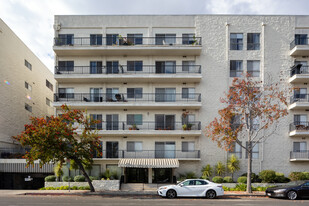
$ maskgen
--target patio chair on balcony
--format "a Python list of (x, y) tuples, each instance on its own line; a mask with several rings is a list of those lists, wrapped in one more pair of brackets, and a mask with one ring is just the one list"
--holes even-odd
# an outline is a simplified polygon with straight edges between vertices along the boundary
[(84, 97), (83, 96), (83, 101), (88, 102), (89, 102), (88, 98)]

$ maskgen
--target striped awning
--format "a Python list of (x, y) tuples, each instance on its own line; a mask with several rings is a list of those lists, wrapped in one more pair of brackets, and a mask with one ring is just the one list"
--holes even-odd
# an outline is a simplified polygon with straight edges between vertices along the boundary
[(177, 168), (179, 167), (179, 163), (178, 159), (120, 159), (118, 165), (118, 167), (123, 167), (140, 168)]

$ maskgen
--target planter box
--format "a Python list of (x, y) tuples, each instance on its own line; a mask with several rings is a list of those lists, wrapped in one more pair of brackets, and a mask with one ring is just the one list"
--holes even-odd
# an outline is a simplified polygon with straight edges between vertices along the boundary
[[(119, 190), (120, 186), (120, 180), (93, 180), (92, 183), (96, 191), (115, 191)], [(69, 186), (69, 183), (67, 182), (45, 182), (45, 187), (54, 187)], [(89, 186), (87, 182), (70, 182), (70, 187), (76, 186), (78, 187), (85, 186)]]

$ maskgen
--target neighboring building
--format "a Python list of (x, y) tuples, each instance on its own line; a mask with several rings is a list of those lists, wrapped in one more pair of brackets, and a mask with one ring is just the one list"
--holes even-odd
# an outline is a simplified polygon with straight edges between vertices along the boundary
[[(44, 117), (54, 115), (54, 110), (52, 106), (54, 88), (56, 84), (52, 73), (15, 34), (0, 18), (0, 93), (1, 97), (0, 108), (0, 188), (10, 188), (14, 185), (18, 188), (17, 183), (20, 189), (25, 188), (24, 182), (24, 178), (29, 176), (34, 177), (31, 173), (39, 173), (44, 172), (48, 173), (52, 172), (52, 166), (48, 169), (39, 170), (38, 164), (33, 168), (25, 169), (25, 159), (19, 159), (25, 151), (20, 146), (17, 141), (11, 138), (21, 133), (24, 129), (25, 124), (30, 123), (29, 118), (31, 116)], [(30, 184), (36, 184), (36, 178)], [(40, 174), (35, 175), (40, 177)]]
[[(265, 169), (273, 169), (286, 175), (293, 171), (308, 171), (309, 162), (308, 147), (309, 129), (307, 121), (309, 102), (307, 93), (309, 49), (308, 41), (309, 29), (309, 16), (201, 15), (156, 15), (68, 16), (56, 15), (54, 24), (55, 34), (54, 48), (55, 56), (55, 78), (58, 82), (54, 102), (58, 115), (60, 106), (65, 102), (73, 108), (85, 109), (92, 118), (104, 121), (95, 126), (101, 136), (103, 155), (95, 157), (95, 165), (91, 175), (97, 175), (109, 168), (121, 170), (125, 182), (173, 182), (175, 176), (189, 172), (201, 173), (201, 168), (207, 164), (214, 165), (219, 161), (226, 162), (230, 153), (218, 148), (216, 143), (205, 137), (203, 130), (218, 114), (218, 110), (224, 106), (219, 100), (228, 90), (233, 78), (246, 71), (250, 72), (256, 80), (268, 81), (270, 75), (275, 82), (284, 76), (289, 87), (289, 82), (300, 88), (291, 99), (290, 116), (281, 120), (279, 131), (265, 142), (260, 142), (255, 148), (253, 154), (253, 172), (257, 173)], [(236, 146), (234, 152), (241, 160), (241, 170), (239, 174), (246, 173), (247, 163), (245, 150)], [(294, 69), (290, 69), (294, 64), (298, 65)]]

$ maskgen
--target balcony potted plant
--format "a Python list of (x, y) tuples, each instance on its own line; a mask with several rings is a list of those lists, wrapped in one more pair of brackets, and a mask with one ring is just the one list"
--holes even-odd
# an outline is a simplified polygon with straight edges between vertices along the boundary
[(183, 130), (187, 130), (187, 124), (183, 124), (182, 126)]
[(133, 124), (132, 127), (133, 130), (139, 130), (139, 128), (135, 125), (137, 124)]
[(187, 130), (191, 130), (191, 129), (193, 125), (189, 123), (188, 125), (187, 123)]

